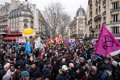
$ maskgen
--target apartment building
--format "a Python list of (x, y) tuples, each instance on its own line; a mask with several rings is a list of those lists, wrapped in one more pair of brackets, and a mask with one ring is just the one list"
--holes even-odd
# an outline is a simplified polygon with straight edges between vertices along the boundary
[[(8, 22), (9, 19), (8, 18), (10, 5), (9, 3), (5, 3), (5, 5), (0, 5), (0, 35), (2, 34), (6, 34), (7, 30)], [(2, 36), (0, 36), (0, 38), (2, 38)]]
[[(46, 22), (39, 9), (36, 8), (36, 5), (31, 3), (26, 0), (22, 2), (19, 1), (21, 0), (11, 0), (11, 3), (5, 3), (5, 5), (1, 5), (0, 3), (0, 35), (2, 39), (4, 33), (5, 34), (6, 34), (11, 31), (12, 32), (22, 32), (24, 28), (30, 27), (35, 29), (36, 31), (36, 33), (40, 34), (40, 32), (43, 32), (44, 36), (45, 34), (45, 29), (43, 28), (46, 28)], [(48, 24), (47, 26), (49, 27)]]
[(77, 10), (76, 15), (70, 24), (68, 30), (69, 28), (68, 32), (69, 31), (68, 33), (70, 33), (67, 35), (79, 38), (83, 38), (87, 33), (86, 32), (87, 28), (86, 27), (86, 14), (84, 9), (80, 6), (81, 7)]
[(118, 37), (120, 34), (120, 0), (88, 0), (88, 4), (87, 17), (87, 25), (89, 28), (89, 36), (92, 37), (98, 37), (101, 27), (101, 23), (102, 24), (104, 23), (107, 27), (114, 35), (114, 36)]

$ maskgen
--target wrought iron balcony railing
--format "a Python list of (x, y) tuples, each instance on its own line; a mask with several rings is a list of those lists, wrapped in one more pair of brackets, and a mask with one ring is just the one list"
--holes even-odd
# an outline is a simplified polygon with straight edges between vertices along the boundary
[(100, 19), (101, 19), (101, 15), (100, 14), (98, 15), (93, 19), (96, 21)]

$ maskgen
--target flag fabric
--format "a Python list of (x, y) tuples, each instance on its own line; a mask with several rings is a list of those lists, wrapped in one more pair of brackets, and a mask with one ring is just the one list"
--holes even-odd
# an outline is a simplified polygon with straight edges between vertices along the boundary
[(51, 38), (50, 38), (46, 40), (45, 45), (50, 45), (54, 43), (54, 40)]
[(35, 38), (35, 49), (40, 48), (42, 49), (43, 47), (43, 42), (41, 38), (39, 36), (36, 40)]
[(30, 42), (31, 41), (27, 40), (25, 46), (25, 51), (26, 55), (29, 55), (31, 51), (31, 47)]
[(69, 39), (67, 39), (63, 41), (65, 46), (68, 47), (69, 47)]
[(76, 43), (75, 39), (69, 39), (70, 46), (72, 47), (76, 47)]
[(120, 48), (120, 44), (119, 43), (114, 37), (111, 32), (110, 33), (104, 25), (103, 24), (100, 32), (99, 37), (99, 38), (96, 44), (96, 54), (98, 54), (104, 56), (111, 55), (109, 54), (115, 51), (118, 51)]
[(57, 44), (61, 44), (62, 42), (62, 37), (59, 37), (59, 36), (55, 38), (55, 40)]
[(35, 49), (39, 48), (39, 43), (37, 39), (33, 42), (35, 42)]
[(79, 45), (80, 44), (80, 40), (78, 39), (75, 40), (76, 45)]

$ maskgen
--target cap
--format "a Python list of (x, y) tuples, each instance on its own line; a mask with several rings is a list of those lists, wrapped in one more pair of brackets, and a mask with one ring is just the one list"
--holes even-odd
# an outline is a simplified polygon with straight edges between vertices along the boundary
[(29, 72), (27, 71), (22, 71), (21, 73), (21, 77), (22, 79), (28, 76), (29, 76)]

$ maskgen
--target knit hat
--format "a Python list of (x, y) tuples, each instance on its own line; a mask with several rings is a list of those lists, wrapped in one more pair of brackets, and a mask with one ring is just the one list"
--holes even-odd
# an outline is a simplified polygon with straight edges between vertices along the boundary
[(73, 63), (69, 63), (69, 67), (74, 67), (74, 64)]
[(4, 68), (9, 68), (10, 67), (10, 63), (6, 63), (4, 66)]
[(62, 69), (64, 71), (68, 70), (68, 68), (65, 64), (64, 66), (63, 64)]
[(112, 65), (115, 66), (119, 65), (118, 64), (117, 61), (112, 61)]
[(82, 57), (78, 58), (80, 59), (80, 62), (84, 62), (84, 58)]
[(27, 71), (22, 71), (21, 73), (21, 77), (22, 79), (28, 76), (29, 76), (29, 72)]

